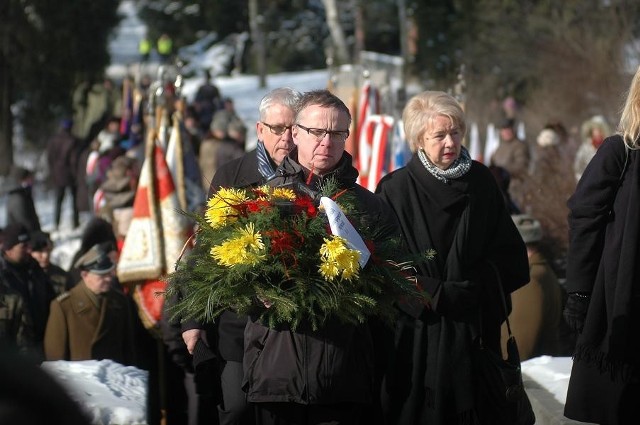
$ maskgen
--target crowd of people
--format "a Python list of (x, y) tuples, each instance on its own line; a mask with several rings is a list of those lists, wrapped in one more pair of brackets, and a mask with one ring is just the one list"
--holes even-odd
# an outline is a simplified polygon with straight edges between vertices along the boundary
[[(575, 168), (567, 164), (566, 133), (562, 124), (551, 122), (538, 135), (534, 148), (517, 138), (513, 116), (500, 125), (501, 143), (487, 166), (472, 159), (464, 145), (468, 121), (458, 100), (442, 91), (425, 91), (409, 99), (401, 117), (413, 155), (408, 165), (383, 177), (374, 194), (357, 184), (358, 172), (344, 146), (353, 120), (348, 106), (328, 90), (297, 91), (286, 87), (272, 90), (260, 101), (256, 148), (246, 153), (246, 127), (234, 111), (232, 98), (224, 98), (208, 77), (183, 115), (187, 141), (198, 159), (199, 182), (208, 198), (224, 187), (293, 186), (314, 194), (330, 179), (353, 195), (369, 220), (384, 228), (379, 238), (398, 238), (415, 261), (409, 277), (428, 295), (428, 303), (398, 298), (396, 323), (390, 327), (371, 319), (354, 326), (330, 318), (319, 328), (270, 327), (253, 317), (226, 310), (211, 322), (169, 314), (173, 300), (167, 298), (161, 322), (154, 335), (143, 327), (130, 292), (118, 282), (115, 273), (140, 170), (140, 138), (123, 133), (122, 118), (111, 114), (114, 105), (105, 104), (99, 125), (86, 126), (81, 139), (71, 119), (64, 120), (49, 144), (48, 157), (56, 203), (54, 227), (60, 226), (62, 198), (70, 192), (73, 200), (72, 225), (79, 227), (79, 210), (89, 209), (94, 216), (82, 229), (82, 242), (69, 272), (49, 262), (52, 238), (41, 229), (29, 190), (30, 171), (17, 168), (11, 172), (22, 207), (2, 231), (0, 270), (0, 337), (36, 363), (46, 360), (109, 359), (150, 370), (149, 423), (159, 423), (161, 409), (168, 424), (216, 424), (497, 424), (483, 379), (477, 372), (479, 347), (502, 357), (507, 333), (502, 300), (509, 300), (509, 319), (523, 360), (542, 355), (576, 355), (567, 401), (566, 416), (604, 424), (630, 424), (640, 387), (634, 334), (638, 321), (636, 193), (640, 69), (634, 78), (620, 124), (620, 134), (610, 137), (600, 117), (582, 127), (589, 151), (575, 157)], [(168, 365), (157, 360), (155, 340), (163, 341)], [(565, 276), (557, 265), (564, 254), (568, 259)], [(557, 205), (555, 209), (543, 209), (544, 203)]]

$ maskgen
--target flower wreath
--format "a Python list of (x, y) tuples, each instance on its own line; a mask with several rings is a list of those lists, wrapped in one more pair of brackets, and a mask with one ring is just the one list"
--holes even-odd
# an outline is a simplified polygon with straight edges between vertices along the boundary
[(396, 313), (395, 303), (403, 297), (418, 298), (426, 302), (426, 296), (409, 277), (412, 263), (400, 258), (399, 240), (380, 235), (381, 231), (363, 223), (363, 214), (356, 209), (355, 196), (348, 190), (338, 191), (336, 182), (331, 180), (319, 189), (321, 194), (333, 199), (357, 229), (371, 255), (365, 266), (361, 262), (363, 253), (345, 238), (332, 234), (325, 211), (311, 196), (283, 187), (261, 187), (248, 189), (222, 188), (209, 199), (204, 215), (192, 215), (198, 225), (195, 246), (186, 258), (178, 263), (175, 272), (168, 276), (167, 296), (177, 300), (169, 309), (175, 317), (191, 318), (210, 323), (226, 309), (242, 314), (258, 315), (265, 324), (271, 327), (287, 324), (294, 329), (303, 322), (317, 330), (330, 316), (349, 324), (362, 323), (370, 315), (392, 320)]

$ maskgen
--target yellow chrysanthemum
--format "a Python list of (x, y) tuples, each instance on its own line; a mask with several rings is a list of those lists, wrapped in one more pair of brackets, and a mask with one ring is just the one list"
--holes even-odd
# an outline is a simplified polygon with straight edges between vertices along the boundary
[(220, 264), (224, 266), (231, 267), (242, 264), (247, 265), (256, 265), (265, 259), (264, 245), (261, 234), (255, 231), (253, 223), (249, 223), (245, 228), (239, 230), (237, 237), (228, 240), (217, 246), (211, 247), (211, 256)]
[(271, 201), (279, 201), (284, 200), (293, 201), (296, 199), (296, 195), (294, 191), (288, 188), (278, 187), (270, 187), (266, 185), (262, 185), (253, 190), (258, 195), (258, 199), (263, 199)]
[(222, 188), (210, 198), (207, 203), (207, 209), (205, 213), (205, 220), (214, 228), (219, 228), (224, 226), (237, 220), (236, 212), (233, 206), (238, 205), (244, 202), (248, 199), (245, 191), (240, 189), (226, 188)]
[(272, 201), (280, 200), (284, 200), (293, 201), (296, 199), (296, 195), (294, 191), (288, 188), (277, 187), (272, 190), (270, 197)]
[(324, 244), (320, 247), (321, 263), (319, 271), (324, 278), (330, 281), (340, 274), (344, 280), (350, 280), (357, 277), (359, 272), (359, 265), (358, 261), (360, 257), (360, 252), (355, 250), (348, 249), (346, 246), (346, 240), (338, 236), (332, 236), (331, 239), (324, 238)]
[(342, 271), (342, 278), (348, 280), (359, 277), (358, 276), (360, 268), (359, 265), (360, 252), (355, 250), (347, 249), (339, 254), (334, 261), (338, 264), (337, 265)]
[(333, 260), (342, 252), (347, 249), (345, 244), (346, 240), (341, 237), (333, 235), (330, 239), (324, 237), (324, 243), (320, 249), (320, 253), (322, 257), (328, 260)]
[(340, 271), (337, 266), (335, 262), (331, 261), (323, 261), (319, 268), (319, 272), (326, 280), (331, 281), (339, 275)]

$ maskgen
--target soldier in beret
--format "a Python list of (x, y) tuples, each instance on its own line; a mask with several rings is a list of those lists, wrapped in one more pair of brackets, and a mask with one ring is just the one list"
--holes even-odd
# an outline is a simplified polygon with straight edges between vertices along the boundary
[(93, 360), (110, 359), (125, 365), (133, 365), (135, 360), (134, 336), (134, 313), (128, 300), (124, 294), (114, 288), (112, 283), (115, 266), (109, 255), (108, 248), (102, 243), (94, 246), (78, 259), (74, 266), (80, 270), (82, 281), (69, 291), (59, 296), (51, 302), (50, 313), (45, 334), (44, 348), (46, 360)]

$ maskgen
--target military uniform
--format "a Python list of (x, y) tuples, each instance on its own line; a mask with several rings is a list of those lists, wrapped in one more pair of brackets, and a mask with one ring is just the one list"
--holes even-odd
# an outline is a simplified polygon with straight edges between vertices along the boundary
[(24, 301), (20, 294), (12, 289), (2, 282), (0, 282), (0, 340), (3, 344), (7, 343), (17, 347), (22, 351), (27, 351), (34, 346), (34, 331), (31, 319), (26, 309)]
[(59, 296), (51, 303), (50, 314), (45, 337), (45, 355), (47, 360), (72, 360), (111, 359), (122, 364), (131, 364), (134, 360), (133, 321), (131, 305), (126, 296), (116, 290), (112, 290), (100, 297), (92, 297), (90, 292), (82, 282), (68, 292)]
[[(90, 290), (85, 275), (84, 280), (69, 291), (59, 296), (51, 302), (49, 318), (45, 334), (44, 347), (46, 360), (91, 360), (110, 359), (122, 364), (131, 365), (135, 362), (134, 333), (134, 318), (133, 305), (125, 295), (116, 289), (110, 289), (103, 293), (96, 294)], [(76, 267), (88, 272), (102, 275), (112, 272), (114, 266), (107, 254), (97, 244), (76, 262)]]

